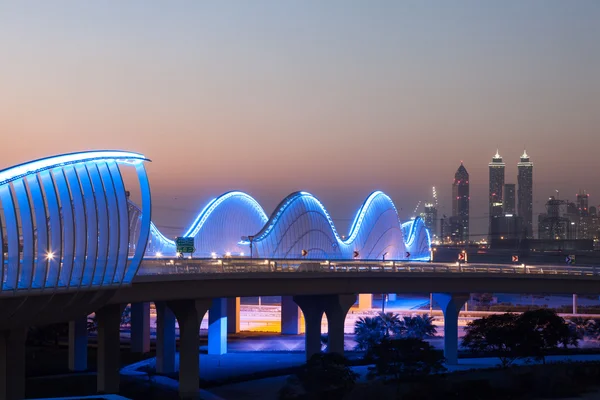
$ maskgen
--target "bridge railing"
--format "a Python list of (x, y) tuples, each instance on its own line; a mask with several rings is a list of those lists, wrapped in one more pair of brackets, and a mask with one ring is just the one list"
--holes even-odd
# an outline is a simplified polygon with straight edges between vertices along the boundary
[(153, 258), (143, 260), (137, 275), (212, 274), (226, 274), (266, 272), (280, 272), (299, 273), (308, 272), (331, 273), (364, 272), (388, 272), (405, 274), (416, 273), (429, 273), (452, 274), (468, 273), (495, 274), (513, 274), (517, 275), (528, 274), (557, 275), (592, 276), (600, 276), (600, 268), (584, 266), (534, 265), (490, 264), (470, 264), (417, 262), (346, 260), (324, 261), (257, 259), (238, 258), (206, 259)]

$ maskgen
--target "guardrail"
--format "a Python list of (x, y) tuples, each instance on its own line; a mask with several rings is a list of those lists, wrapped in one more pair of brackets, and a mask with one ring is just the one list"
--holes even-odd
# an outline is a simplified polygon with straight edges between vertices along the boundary
[(407, 274), (414, 273), (436, 273), (445, 274), (468, 273), (497, 274), (512, 274), (516, 275), (531, 274), (555, 275), (590, 276), (600, 276), (600, 270), (595, 267), (544, 265), (513, 265), (454, 263), (407, 262), (393, 261), (365, 261), (347, 260), (325, 261), (297, 260), (271, 260), (227, 259), (192, 259), (166, 258), (164, 259), (145, 259), (139, 268), (138, 275), (187, 274), (225, 274), (265, 272), (282, 272), (297, 273), (308, 272), (331, 273), (360, 272), (382, 272)]

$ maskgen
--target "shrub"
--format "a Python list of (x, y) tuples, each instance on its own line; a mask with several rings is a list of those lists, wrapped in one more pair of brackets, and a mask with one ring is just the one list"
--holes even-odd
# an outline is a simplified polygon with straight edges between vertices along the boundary
[(444, 358), (441, 351), (436, 350), (427, 342), (418, 338), (399, 338), (395, 339), (386, 339), (374, 348), (373, 354), (375, 359), (375, 367), (371, 372), (371, 376), (377, 376), (385, 379), (398, 381), (403, 377), (411, 377), (428, 375), (434, 373), (445, 371), (443, 364)]

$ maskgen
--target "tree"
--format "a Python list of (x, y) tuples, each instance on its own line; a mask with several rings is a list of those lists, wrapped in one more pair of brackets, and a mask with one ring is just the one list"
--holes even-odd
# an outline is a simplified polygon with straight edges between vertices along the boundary
[(340, 398), (354, 387), (358, 374), (352, 371), (346, 358), (336, 353), (318, 353), (311, 357), (301, 371), (297, 373), (297, 377), (310, 399), (319, 399)]
[(591, 321), (589, 318), (580, 317), (576, 317), (569, 320), (568, 321), (569, 326), (573, 334), (580, 340), (587, 336)]
[(515, 361), (521, 355), (520, 348), (522, 345), (522, 337), (523, 333), (519, 326), (519, 316), (511, 313), (497, 315), (493, 315), (469, 322), (465, 329), (465, 334), (462, 340), (462, 346), (476, 352), (492, 352), (497, 354), (503, 367), (507, 367)]
[(398, 314), (390, 313), (380, 313), (376, 319), (379, 319), (380, 325), (383, 332), (383, 337), (386, 338), (396, 335), (400, 333), (403, 327), (403, 322), (400, 318)]
[(549, 350), (554, 349), (561, 345), (565, 348), (570, 345), (574, 346), (578, 346), (578, 338), (569, 327), (568, 323), (553, 310), (549, 309), (539, 309), (525, 312), (519, 316), (518, 324), (526, 333), (523, 339), (522, 349), (523, 353), (541, 359), (545, 365), (545, 358)]
[(404, 317), (401, 332), (401, 337), (423, 339), (435, 336), (437, 332), (437, 328), (433, 324), (433, 318), (427, 314), (410, 317)]
[(427, 342), (418, 338), (397, 338), (395, 339), (384, 339), (379, 345), (375, 346), (373, 353), (375, 361), (375, 366), (371, 373), (375, 375), (387, 380), (398, 380), (404, 377), (409, 377), (422, 376), (445, 371), (443, 364), (444, 358), (441, 351), (436, 350)]
[(586, 329), (586, 335), (590, 338), (596, 340), (600, 339), (600, 321), (598, 320), (591, 320)]
[(384, 328), (382, 325), (381, 319), (378, 317), (373, 318), (369, 317), (361, 317), (356, 321), (354, 331), (357, 344), (355, 348), (356, 350), (370, 352), (374, 346), (380, 343), (384, 336)]

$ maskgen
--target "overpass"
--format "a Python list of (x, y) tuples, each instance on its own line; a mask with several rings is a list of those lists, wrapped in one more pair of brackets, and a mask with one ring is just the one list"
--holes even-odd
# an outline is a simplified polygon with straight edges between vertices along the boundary
[[(229, 192), (215, 199), (201, 211), (184, 236), (195, 238), (195, 250), (189, 258), (177, 253), (172, 240), (163, 235), (151, 220), (151, 195), (144, 163), (150, 161), (141, 154), (118, 151), (97, 151), (63, 155), (37, 160), (0, 171), (0, 234), (2, 278), (0, 289), (0, 398), (19, 399), (24, 395), (24, 333), (27, 326), (69, 321), (69, 365), (72, 370), (86, 369), (87, 345), (86, 316), (95, 311), (98, 321), (98, 356), (97, 391), (115, 394), (119, 389), (120, 316), (126, 304), (132, 303), (132, 351), (146, 351), (149, 347), (149, 301), (157, 307), (157, 372), (173, 372), (175, 367), (175, 320), (180, 327), (180, 396), (195, 398), (199, 382), (198, 333), (202, 317), (209, 312), (209, 353), (225, 353), (227, 332), (239, 330), (239, 296), (281, 295), (283, 333), (299, 333), (300, 309), (304, 315), (307, 358), (320, 350), (320, 323), (324, 313), (328, 318), (329, 351), (343, 353), (343, 330), (345, 315), (361, 293), (387, 293), (418, 292), (433, 293), (444, 314), (444, 351), (449, 364), (457, 361), (457, 317), (470, 292), (583, 293), (598, 294), (600, 276), (595, 267), (543, 265), (457, 264), (427, 262), (431, 250), (428, 233), (420, 219), (401, 223), (391, 199), (381, 192), (373, 192), (359, 208), (348, 235), (340, 235), (326, 209), (313, 195), (297, 191), (284, 199), (269, 218), (255, 200), (241, 192)], [(123, 172), (134, 171), (133, 187), (126, 187)], [(131, 202), (130, 189), (139, 192), (140, 206)]]

